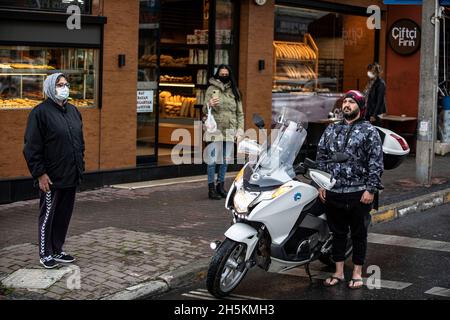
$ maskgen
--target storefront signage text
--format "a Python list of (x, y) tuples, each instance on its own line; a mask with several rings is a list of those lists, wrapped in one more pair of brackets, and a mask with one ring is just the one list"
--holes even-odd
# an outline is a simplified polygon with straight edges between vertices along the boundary
[(307, 25), (308, 24), (285, 21), (281, 21), (280, 24), (277, 29), (277, 32), (289, 34), (293, 34), (298, 35), (303, 34), (307, 32)]
[(153, 112), (153, 91), (151, 90), (140, 90), (138, 91), (137, 92), (137, 113), (144, 113)]
[(397, 53), (401, 55), (408, 55), (412, 54), (418, 50), (420, 46), (420, 42), (421, 34), (420, 28), (414, 21), (407, 19), (402, 19), (395, 22), (391, 27), (388, 36), (388, 41), (392, 49)]

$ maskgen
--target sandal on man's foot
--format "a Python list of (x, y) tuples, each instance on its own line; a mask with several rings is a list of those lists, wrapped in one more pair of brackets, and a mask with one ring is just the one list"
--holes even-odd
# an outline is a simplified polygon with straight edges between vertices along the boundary
[[(351, 279), (348, 286), (351, 289), (359, 289), (363, 287), (364, 286), (364, 282), (363, 279), (359, 278), (360, 279)], [(356, 285), (355, 284), (359, 283), (361, 284)]]
[[(331, 276), (324, 281), (324, 285), (327, 287), (331, 287), (336, 285), (344, 281), (345, 280), (344, 278), (340, 278), (335, 276)], [(336, 282), (332, 282), (335, 280), (336, 280)]]

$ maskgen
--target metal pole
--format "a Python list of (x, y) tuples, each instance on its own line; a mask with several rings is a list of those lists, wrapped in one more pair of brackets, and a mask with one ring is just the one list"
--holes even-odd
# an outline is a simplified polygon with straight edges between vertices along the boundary
[(438, 81), (439, 45), (439, 0), (429, 1), (423, 1), (422, 8), (422, 23), (421, 46), (420, 71), (419, 103), (418, 118), (418, 129), (416, 155), (416, 178), (418, 182), (423, 185), (431, 185), (434, 155), (434, 145), (436, 136), (437, 120), (437, 103)]

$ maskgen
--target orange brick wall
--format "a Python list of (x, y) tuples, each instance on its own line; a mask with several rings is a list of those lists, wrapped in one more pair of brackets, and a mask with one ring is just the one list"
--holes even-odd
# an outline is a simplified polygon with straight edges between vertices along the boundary
[[(23, 145), (23, 140), (28, 116), (31, 110), (0, 110), (0, 179), (15, 177), (29, 177), (30, 175), (22, 153)], [(84, 133), (86, 148), (85, 158), (87, 170), (96, 170), (98, 167), (98, 139), (99, 135), (98, 128), (98, 123), (99, 113), (98, 109), (88, 108), (80, 108), (83, 119)]]
[[(101, 130), (100, 147), (100, 169), (116, 169), (136, 166), (136, 138), (137, 68), (139, 17), (139, 1), (108, 0), (103, 2), (101, 13), (108, 19), (104, 32), (103, 73), (103, 101), (100, 119)], [(126, 66), (121, 68), (118, 67), (118, 54), (126, 54)]]
[(22, 154), (23, 142), (23, 138), (28, 115), (31, 110), (0, 110), (0, 179), (11, 177), (25, 176), (29, 175), (25, 160), (24, 159)]
[[(264, 118), (267, 124), (271, 124), (272, 94), (272, 85), (273, 75), (272, 66), (274, 26), (274, 0), (269, 0), (265, 5), (261, 6), (256, 5), (252, 0), (241, 1), (240, 38), (239, 77), (240, 90), (243, 92), (243, 101), (245, 116), (245, 128), (254, 127), (252, 121), (252, 113), (260, 113)], [(258, 71), (258, 60), (265, 59), (265, 70)]]

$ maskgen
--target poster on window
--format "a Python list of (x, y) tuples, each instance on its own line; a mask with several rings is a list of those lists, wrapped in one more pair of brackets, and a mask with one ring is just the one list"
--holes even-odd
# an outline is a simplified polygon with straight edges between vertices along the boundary
[(137, 93), (137, 113), (144, 113), (153, 112), (153, 91), (151, 90), (138, 90)]

